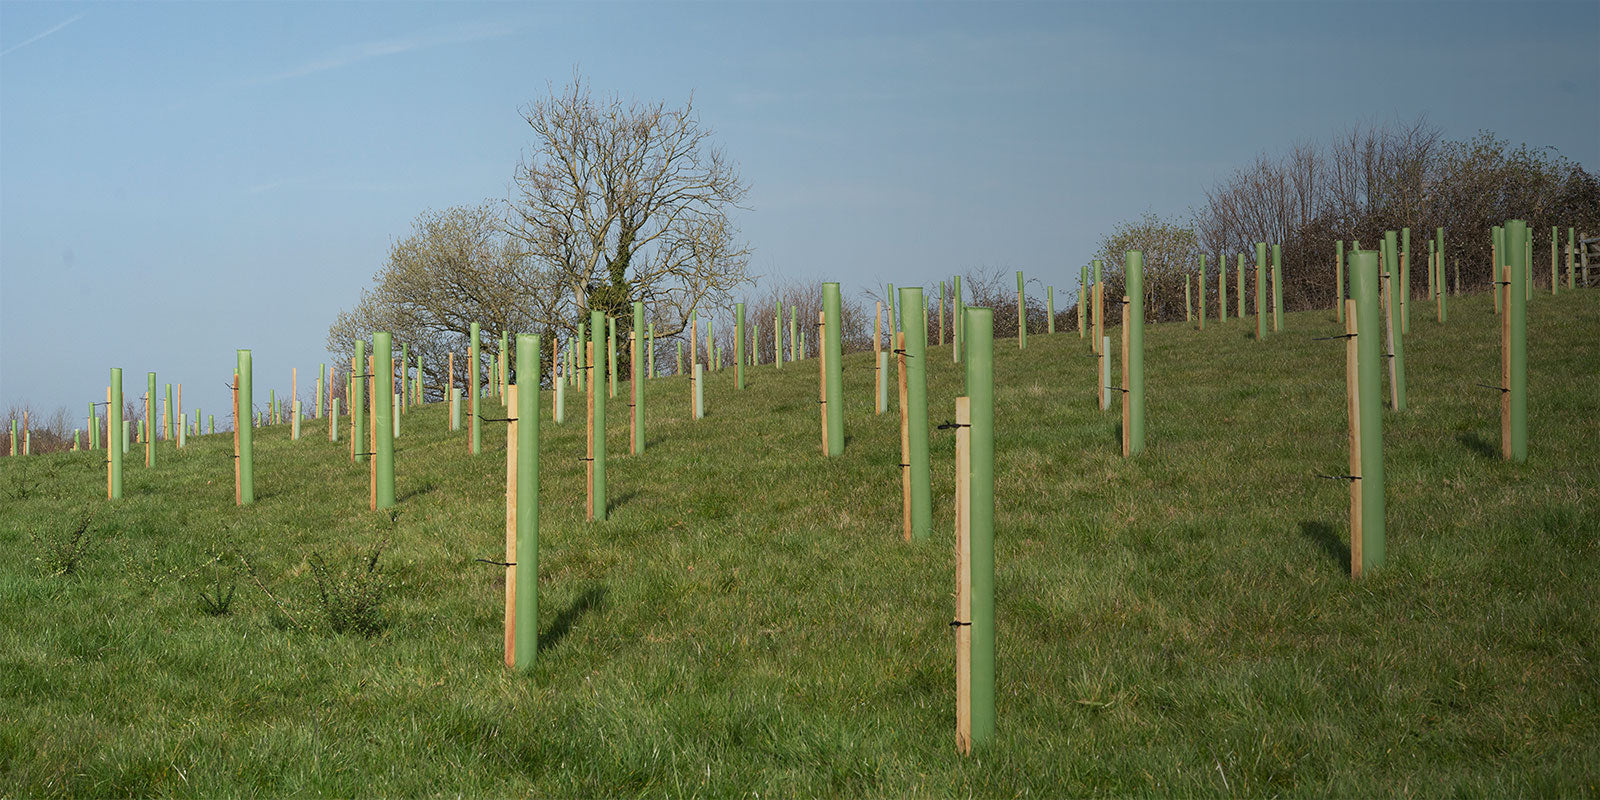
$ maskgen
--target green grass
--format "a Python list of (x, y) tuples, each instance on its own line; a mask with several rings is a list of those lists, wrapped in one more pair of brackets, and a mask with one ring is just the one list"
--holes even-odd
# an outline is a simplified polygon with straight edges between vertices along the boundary
[[(815, 362), (754, 368), (742, 394), (729, 369), (708, 378), (708, 419), (691, 422), (682, 378), (648, 383), (649, 452), (629, 457), (622, 398), (611, 406), (611, 521), (584, 523), (580, 402), (569, 394), (571, 422), (542, 425), (540, 654), (531, 675), (502, 667), (503, 569), (474, 561), (504, 557), (504, 425), (485, 424), (485, 454), (471, 458), (437, 406), (407, 414), (397, 456), (397, 515), (367, 511), (367, 473), (309, 422), (299, 443), (281, 426), (257, 432), (257, 504), (234, 508), (229, 436), (198, 437), (151, 472), (129, 457), (125, 500), (107, 503), (100, 452), (0, 461), (0, 796), (307, 794), (561, 796), (1580, 795), (1600, 792), (1600, 601), (1600, 295), (1584, 291), (1535, 298), (1530, 308), (1530, 462), (1515, 466), (1498, 460), (1498, 395), (1498, 334), (1488, 295), (1458, 299), (1443, 327), (1420, 304), (1407, 345), (1411, 411), (1385, 417), (1389, 566), (1357, 584), (1347, 579), (1347, 486), (1313, 476), (1347, 469), (1343, 347), (1330, 312), (1288, 314), (1285, 332), (1254, 343), (1252, 322), (1152, 326), (1148, 333), (1148, 452), (1133, 461), (1119, 457), (1118, 414), (1094, 409), (1094, 363), (1075, 332), (997, 343), (998, 737), (975, 758), (954, 752), (952, 436), (933, 431), (935, 537), (915, 546), (901, 541), (897, 417), (872, 415), (870, 355), (846, 357), (847, 453), (820, 457)], [(335, 634), (317, 599), (314, 556), (338, 573), (383, 540), (379, 571), (387, 582), (378, 635)], [(946, 348), (930, 348), (930, 415), (949, 420), (961, 378)], [(70, 574), (57, 568), (74, 528), (87, 516), (89, 545)], [(208, 614), (200, 595), (237, 581), (228, 615)]]

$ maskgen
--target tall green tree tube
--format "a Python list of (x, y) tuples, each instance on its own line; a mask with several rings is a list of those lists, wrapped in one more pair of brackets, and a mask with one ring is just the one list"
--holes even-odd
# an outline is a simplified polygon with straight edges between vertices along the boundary
[(410, 397), (409, 384), (409, 352), (407, 343), (401, 343), (401, 349), (399, 379), (399, 392), (397, 396), (400, 400), (399, 408), (396, 417), (403, 413)]
[[(1440, 314), (1441, 322), (1448, 320), (1448, 306), (1445, 275), (1446, 275), (1445, 232), (1443, 227), (1437, 227), (1435, 233), (1437, 258), (1436, 264), (1440, 283)], [(1459, 289), (1459, 279), (1456, 287)]]
[[(828, 456), (839, 456), (844, 450), (843, 392), (842, 387), (842, 324), (840, 285), (836, 282), (824, 282), (823, 287), (823, 307), (825, 323), (824, 339), (821, 344), (825, 352), (827, 385), (825, 389), (828, 442)], [(924, 329), (923, 336), (925, 342), (926, 334)]]
[(110, 395), (107, 414), (107, 443), (109, 454), (109, 499), (121, 499), (123, 492), (123, 456), (127, 446), (126, 431), (123, 420), (123, 392), (121, 368), (110, 368)]
[(238, 375), (238, 399), (241, 419), (235, 422), (238, 427), (239, 495), (241, 505), (253, 504), (255, 497), (253, 479), (253, 430), (249, 422), (253, 401), (253, 371), (251, 350), (238, 349), (236, 367)]
[(654, 323), (650, 322), (648, 325), (648, 340), (647, 359), (648, 363), (647, 368), (647, 378), (653, 378), (657, 375), (655, 363), (656, 353), (656, 335)]
[[(1574, 253), (1576, 252), (1575, 243), (1575, 227), (1569, 227), (1567, 241), (1567, 256), (1566, 260), (1567, 274), (1567, 289), (1570, 291), (1575, 289), (1575, 274)], [(1442, 229), (1441, 227), (1439, 237), (1442, 242)]]
[(799, 361), (800, 355), (798, 333), (797, 309), (792, 303), (790, 307), (789, 329), (790, 361)]
[[(539, 467), (539, 421), (538, 417), (540, 336), (520, 333), (516, 339), (516, 363), (519, 376), (535, 376), (533, 381), (521, 381), (513, 414), (517, 422), (517, 470), (515, 487), (516, 509), (515, 563), (518, 577), (514, 602), (516, 625), (514, 636), (513, 663), (516, 670), (526, 672), (533, 667), (537, 651), (538, 567), (539, 511), (538, 505)], [(635, 375), (634, 384), (640, 385)]]
[(774, 362), (775, 369), (781, 369), (784, 360), (782, 342), (782, 304), (779, 300), (775, 305), (775, 312), (773, 332)]
[(1018, 340), (1019, 349), (1025, 349), (1026, 345), (1027, 328), (1025, 310), (1024, 276), (1022, 271), (1017, 271)]
[[(959, 363), (962, 359), (962, 354), (965, 348), (964, 327), (961, 322), (965, 307), (963, 294), (961, 286), (961, 277), (953, 275), (952, 290), (954, 299), (955, 317), (952, 323), (954, 329), (958, 334), (952, 349), (954, 362)], [(891, 313), (891, 322), (894, 317)]]
[[(938, 322), (938, 343), (941, 347), (944, 343), (947, 294), (947, 283), (941, 279), (939, 289), (939, 308), (937, 316)], [(955, 336), (952, 333), (952, 342)]]
[(1219, 307), (1219, 322), (1225, 324), (1229, 318), (1228, 311), (1228, 288), (1226, 259), (1224, 254), (1219, 253), (1219, 268), (1218, 285)]
[(1282, 267), (1282, 253), (1280, 244), (1273, 244), (1271, 248), (1271, 255), (1273, 286), (1273, 314), (1274, 332), (1282, 331), (1282, 319), (1284, 311), (1284, 305)]
[(1265, 331), (1265, 289), (1267, 245), (1263, 241), (1255, 244), (1256, 251), (1255, 270), (1255, 297), (1256, 337), (1258, 341), (1264, 339)]
[(1200, 262), (1198, 280), (1198, 297), (1199, 329), (1204, 331), (1206, 319), (1206, 254), (1202, 253), (1200, 256)]
[[(631, 381), (633, 406), (633, 422), (635, 433), (632, 452), (637, 455), (645, 451), (644, 383), (640, 375), (634, 374)], [(635, 333), (635, 341), (642, 345), (643, 341), (644, 311), (642, 301), (634, 301), (632, 305), (632, 329)], [(642, 363), (644, 359), (635, 359)]]
[(1349, 266), (1352, 294), (1355, 300), (1357, 340), (1357, 404), (1359, 415), (1361, 523), (1362, 545), (1361, 564), (1363, 575), (1370, 569), (1383, 566), (1385, 551), (1385, 517), (1382, 418), (1383, 324), (1379, 300), (1379, 260), (1377, 252), (1354, 250), (1351, 254)]
[(964, 341), (968, 349), (966, 364), (966, 390), (969, 401), (969, 453), (971, 468), (969, 479), (971, 572), (972, 576), (971, 617), (971, 683), (972, 738), (975, 749), (993, 738), (996, 727), (995, 686), (994, 521), (994, 404), (993, 377), (993, 313), (991, 309), (975, 307), (967, 310), (964, 321)]
[(364, 463), (368, 456), (364, 450), (363, 444), (367, 429), (365, 417), (366, 410), (365, 383), (359, 370), (367, 368), (367, 360), (364, 339), (356, 339), (355, 344), (355, 353), (358, 372), (351, 376), (351, 388), (350, 395), (352, 399), (350, 411), (351, 422), (354, 433), (352, 440), (355, 463)]
[(326, 363), (319, 363), (319, 372), (316, 395), (314, 405), (316, 418), (320, 420), (323, 416), (323, 398), (326, 375)]
[(147, 375), (147, 387), (145, 417), (145, 439), (147, 451), (147, 466), (155, 467), (157, 463), (156, 432), (154, 405), (158, 400), (156, 374), (150, 371)]
[(174, 416), (172, 384), (166, 382), (163, 405), (163, 438), (169, 440), (175, 439), (174, 428), (175, 421)]
[(932, 521), (931, 492), (931, 467), (929, 458), (926, 365), (927, 338), (923, 292), (919, 286), (900, 289), (901, 327), (905, 340), (908, 435), (911, 491), (911, 531), (913, 541), (926, 540), (931, 535)]
[(745, 381), (745, 352), (744, 345), (746, 329), (745, 322), (745, 303), (739, 302), (736, 306), (734, 345), (735, 377), (736, 389), (743, 390)]
[(897, 296), (894, 284), (890, 283), (887, 286), (888, 309), (890, 330), (889, 332), (891, 342), (895, 339), (894, 334), (900, 330), (897, 320), (896, 303)]
[(1492, 249), (1494, 253), (1492, 264), (1492, 281), (1495, 310), (1497, 314), (1502, 313), (1503, 282), (1507, 280), (1504, 274), (1503, 266), (1507, 261), (1502, 226), (1494, 226), (1491, 231)]
[(89, 445), (90, 449), (99, 449), (99, 429), (98, 416), (93, 402), (89, 402), (89, 414), (88, 418), (89, 422)]
[(1528, 457), (1527, 404), (1526, 292), (1528, 227), (1524, 220), (1510, 220), (1503, 227), (1509, 267), (1508, 272), (1511, 283), (1507, 309), (1509, 332), (1509, 377), (1510, 443), (1510, 459), (1521, 464)]
[(607, 316), (607, 371), (609, 383), (608, 388), (608, 397), (615, 397), (617, 392), (618, 384), (616, 349), (616, 318)]
[(1409, 227), (1403, 227), (1401, 233), (1400, 253), (1404, 254), (1403, 258), (1397, 257), (1400, 266), (1398, 287), (1399, 291), (1398, 296), (1401, 311), (1402, 333), (1408, 333), (1411, 301), (1411, 294), (1409, 290), (1410, 255), (1410, 232)]
[(1395, 411), (1405, 411), (1407, 407), (1406, 377), (1403, 342), (1403, 308), (1398, 295), (1400, 270), (1398, 256), (1398, 246), (1396, 232), (1391, 230), (1386, 232), (1384, 242), (1386, 250), (1386, 265), (1391, 287), (1390, 311), (1393, 330), (1392, 369), (1394, 383)]
[(1237, 291), (1236, 295), (1237, 315), (1240, 320), (1244, 319), (1246, 315), (1245, 272), (1245, 254), (1239, 253), (1237, 259)]
[(499, 341), (499, 350), (500, 358), (495, 359), (496, 367), (499, 371), (496, 375), (491, 391), (500, 397), (503, 406), (507, 401), (504, 390), (508, 377), (507, 372), (510, 366), (510, 356), (511, 358), (509, 332), (503, 329)]
[(470, 326), (470, 339), (468, 365), (468, 371), (470, 375), (467, 413), (469, 418), (470, 436), (470, 453), (475, 456), (481, 452), (481, 438), (479, 409), (481, 357), (480, 353), (481, 341), (480, 323), (472, 322)]
[(1336, 273), (1335, 277), (1336, 311), (1336, 318), (1339, 323), (1344, 324), (1345, 293), (1344, 266), (1344, 240), (1336, 240)]
[(1053, 294), (1053, 286), (1047, 286), (1047, 334), (1053, 335), (1055, 332), (1055, 318)]
[[(1077, 322), (1081, 340), (1087, 335), (1085, 316), (1085, 302), (1088, 286), (1087, 267), (1081, 267), (1080, 272), (1080, 289), (1078, 293), (1076, 304)], [(959, 319), (956, 324), (959, 330)]]
[(1144, 358), (1144, 330), (1143, 279), (1144, 263), (1142, 251), (1127, 251), (1125, 258), (1125, 282), (1128, 299), (1129, 318), (1123, 321), (1128, 327), (1129, 351), (1123, 356), (1127, 359), (1129, 384), (1126, 388), (1129, 400), (1129, 445), (1130, 455), (1136, 455), (1144, 450), (1145, 434), (1145, 399), (1143, 366)]
[(395, 505), (394, 466), (394, 413), (396, 397), (394, 393), (392, 338), (390, 332), (373, 332), (374, 358), (374, 369), (378, 374), (374, 383), (375, 393), (373, 408), (376, 430), (375, 454), (376, 462), (376, 505), (379, 510), (391, 508)]
[[(608, 497), (606, 483), (606, 393), (601, 385), (596, 385), (593, 392), (594, 414), (593, 479), (594, 493), (594, 519), (601, 522), (607, 518)], [(595, 375), (605, 374), (607, 354), (605, 333), (606, 329), (605, 316), (603, 312), (596, 310), (590, 312), (591, 343), (594, 351), (594, 358), (598, 363), (593, 365)]]

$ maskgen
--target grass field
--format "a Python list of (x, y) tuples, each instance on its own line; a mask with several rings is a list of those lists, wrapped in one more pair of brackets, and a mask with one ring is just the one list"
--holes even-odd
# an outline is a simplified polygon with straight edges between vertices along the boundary
[[(998, 737), (972, 759), (954, 752), (952, 435), (933, 431), (935, 537), (915, 546), (900, 540), (898, 418), (872, 415), (870, 354), (846, 357), (847, 453), (820, 457), (815, 362), (754, 368), (742, 394), (730, 368), (708, 378), (706, 420), (692, 422), (683, 378), (648, 382), (648, 453), (629, 457), (622, 398), (611, 407), (611, 521), (584, 523), (581, 404), (569, 394), (569, 423), (542, 428), (540, 654), (530, 675), (502, 667), (503, 570), (474, 560), (504, 557), (504, 425), (485, 424), (484, 454), (472, 458), (438, 405), (407, 413), (397, 445), (397, 515), (367, 511), (367, 474), (313, 422), (291, 443), (286, 424), (257, 432), (255, 506), (234, 507), (229, 436), (198, 437), (150, 470), (129, 456), (125, 500), (107, 503), (101, 452), (0, 461), (0, 796), (225, 795), (890, 796), (1246, 795), (1596, 796), (1600, 781), (1600, 293), (1579, 291), (1530, 303), (1530, 461), (1514, 466), (1499, 460), (1498, 393), (1474, 385), (1499, 383), (1498, 331), (1488, 294), (1457, 299), (1444, 326), (1419, 302), (1406, 344), (1411, 410), (1385, 416), (1389, 566), (1356, 584), (1347, 579), (1347, 485), (1314, 476), (1347, 471), (1343, 346), (1330, 311), (1288, 314), (1285, 331), (1256, 344), (1253, 321), (1148, 328), (1148, 452), (1120, 458), (1117, 413), (1094, 408), (1094, 363), (1076, 332), (996, 343)], [(357, 560), (381, 541), (379, 615), (339, 617), (376, 634), (335, 633), (311, 566), (321, 560), (351, 593), (374, 592)], [(930, 417), (950, 420), (961, 377), (946, 348), (930, 347)], [(201, 594), (237, 583), (228, 614), (207, 613)], [(64, 575), (71, 532), (86, 520), (88, 547)]]

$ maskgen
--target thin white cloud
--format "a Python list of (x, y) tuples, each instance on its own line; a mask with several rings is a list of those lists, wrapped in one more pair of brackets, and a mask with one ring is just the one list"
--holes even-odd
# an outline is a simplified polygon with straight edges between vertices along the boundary
[(79, 13), (50, 28), (0, 52), (0, 56), (4, 56), (22, 48), (37, 42), (62, 30), (84, 17), (85, 13)]
[(496, 23), (486, 23), (466, 26), (455, 26), (406, 37), (360, 43), (341, 47), (284, 71), (258, 79), (252, 83), (270, 83), (297, 78), (378, 58), (444, 46), (488, 40), (512, 34), (514, 30), (509, 26)]

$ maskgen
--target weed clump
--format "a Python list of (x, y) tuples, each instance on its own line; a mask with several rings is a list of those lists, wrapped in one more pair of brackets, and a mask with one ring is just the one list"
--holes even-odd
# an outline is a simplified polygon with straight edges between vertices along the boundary
[(388, 577), (378, 569), (379, 558), (389, 543), (385, 538), (376, 544), (365, 554), (355, 558), (350, 566), (336, 572), (330, 568), (320, 553), (312, 553), (309, 563), (316, 590), (315, 600), (333, 632), (375, 636), (383, 630), (384, 622), (381, 609), (384, 596), (389, 587)]
[(37, 528), (29, 533), (38, 554), (34, 560), (46, 573), (55, 576), (66, 576), (76, 573), (94, 538), (89, 530), (92, 518), (86, 515), (68, 532), (64, 534), (41, 533)]

